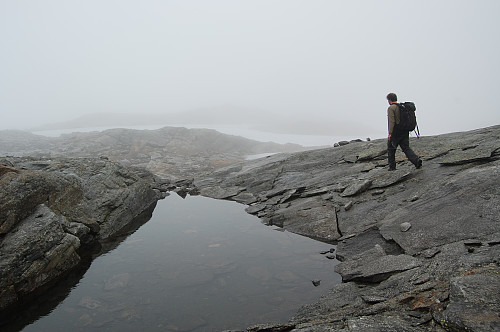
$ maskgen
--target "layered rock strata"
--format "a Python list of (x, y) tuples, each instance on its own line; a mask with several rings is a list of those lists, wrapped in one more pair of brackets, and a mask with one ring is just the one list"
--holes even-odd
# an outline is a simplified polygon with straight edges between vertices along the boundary
[[(215, 172), (212, 176), (194, 181), (191, 188), (205, 196), (236, 201), (248, 205), (247, 212), (257, 215), (267, 224), (280, 226), (296, 233), (337, 243), (337, 258), (342, 262), (334, 268), (342, 277), (343, 283), (333, 289), (316, 303), (304, 306), (291, 321), (283, 325), (273, 325), (272, 330), (305, 331), (500, 331), (500, 293), (498, 289), (500, 279), (500, 125), (469, 132), (411, 139), (411, 146), (424, 161), (422, 169), (416, 170), (400, 152), (397, 158), (397, 171), (387, 171), (386, 141), (355, 142), (336, 147), (292, 154), (282, 154), (232, 166)], [(271, 327), (254, 328), (255, 331), (269, 331)]]

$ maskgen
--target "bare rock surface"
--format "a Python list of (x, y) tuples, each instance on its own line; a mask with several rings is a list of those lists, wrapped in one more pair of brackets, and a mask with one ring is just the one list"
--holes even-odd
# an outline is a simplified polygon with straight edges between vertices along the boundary
[[(315, 303), (304, 305), (289, 322), (256, 325), (246, 330), (254, 331), (500, 331), (500, 294), (498, 290), (500, 268), (500, 125), (468, 132), (411, 139), (410, 145), (423, 160), (423, 169), (416, 170), (398, 150), (396, 171), (387, 172), (386, 140), (344, 142), (335, 147), (292, 153), (282, 153), (251, 161), (243, 161), (243, 155), (258, 151), (232, 147), (217, 141), (219, 135), (168, 129), (147, 133), (117, 130), (102, 133), (76, 134), (34, 145), (0, 139), (0, 155), (7, 155), (10, 145), (16, 143), (16, 150), (50, 158), (3, 158), (0, 163), (0, 213), (0, 305), (5, 306), (78, 262), (78, 246), (87, 241), (110, 237), (169, 190), (174, 190), (181, 195), (200, 194), (209, 197), (232, 200), (248, 205), (246, 211), (259, 217), (266, 224), (279, 226), (296, 233), (337, 244), (336, 257), (341, 263), (335, 268), (344, 280)], [(110, 285), (126, 285), (126, 275), (110, 280)], [(58, 156), (84, 157), (107, 156), (102, 159), (65, 159)], [(122, 166), (133, 165), (142, 169)]]
[(205, 196), (236, 200), (249, 205), (246, 211), (260, 217), (265, 223), (279, 226), (294, 232), (338, 244), (336, 255), (341, 262), (335, 269), (343, 277), (343, 283), (335, 287), (318, 301), (302, 307), (292, 320), (280, 326), (291, 331), (500, 331), (500, 293), (498, 287), (500, 274), (500, 125), (468, 132), (412, 139), (410, 145), (423, 160), (423, 169), (416, 170), (398, 149), (396, 172), (387, 171), (385, 139), (339, 145), (335, 147), (291, 154), (280, 154), (215, 171), (210, 176), (195, 180), (191, 186)]

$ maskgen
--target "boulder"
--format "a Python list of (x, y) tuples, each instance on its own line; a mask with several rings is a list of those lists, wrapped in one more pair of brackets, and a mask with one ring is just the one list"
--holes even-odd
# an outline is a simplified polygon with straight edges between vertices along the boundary
[(8, 165), (9, 171), (2, 173), (0, 180), (2, 188), (0, 192), (0, 310), (14, 304), (20, 299), (56, 279), (77, 265), (81, 259), (77, 251), (84, 244), (112, 237), (129, 224), (144, 211), (154, 205), (159, 198), (163, 197), (156, 184), (157, 178), (147, 171), (128, 168), (104, 159), (59, 159), (15, 158), (11, 157), (0, 160), (0, 165)]
[(0, 309), (6, 307), (16, 301), (21, 297), (28, 294), (59, 276), (79, 263), (80, 258), (76, 251), (80, 246), (80, 239), (74, 235), (65, 232), (63, 225), (64, 217), (56, 214), (46, 206), (42, 204), (35, 208), (32, 214), (20, 221), (13, 230), (4, 236), (1, 241), (0, 252), (0, 299)]

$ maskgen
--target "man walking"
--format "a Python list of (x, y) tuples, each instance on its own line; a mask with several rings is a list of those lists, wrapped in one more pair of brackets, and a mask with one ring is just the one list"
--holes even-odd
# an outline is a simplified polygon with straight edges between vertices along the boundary
[(404, 130), (400, 130), (399, 126), (400, 120), (400, 113), (397, 101), (397, 95), (394, 93), (388, 93), (387, 99), (390, 106), (387, 111), (388, 121), (388, 156), (389, 170), (392, 171), (396, 169), (396, 165), (395, 158), (396, 150), (399, 145), (409, 161), (413, 163), (418, 170), (422, 165), (422, 161), (409, 146), (409, 132)]

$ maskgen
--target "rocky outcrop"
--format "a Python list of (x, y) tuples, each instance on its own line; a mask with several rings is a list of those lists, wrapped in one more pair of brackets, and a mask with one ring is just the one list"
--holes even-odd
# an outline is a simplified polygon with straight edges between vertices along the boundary
[(179, 127), (165, 127), (155, 130), (112, 129), (99, 132), (89, 132), (66, 134), (56, 137), (46, 137), (19, 131), (0, 131), (0, 156), (26, 156), (52, 158), (57, 157), (92, 157), (103, 156), (127, 166), (135, 166), (147, 169), (160, 176), (174, 180), (192, 177), (202, 173), (206, 173), (233, 163), (243, 161), (247, 155), (280, 152), (289, 152), (307, 150), (302, 146), (294, 144), (279, 144), (271, 142), (259, 142), (241, 137), (223, 134), (211, 129), (190, 129)]
[(82, 244), (108, 238), (130, 223), (133, 219), (165, 195), (164, 183), (147, 171), (123, 167), (116, 163), (103, 159), (50, 159), (16, 158), (0, 158), (0, 309), (4, 309), (26, 295), (59, 277), (79, 263), (80, 259), (78, 251)]
[(424, 161), (423, 168), (416, 170), (399, 151), (397, 171), (387, 172), (386, 141), (354, 142), (336, 147), (292, 154), (281, 154), (228, 167), (217, 171), (209, 177), (194, 181), (191, 188), (205, 196), (232, 200), (248, 205), (247, 212), (259, 216), (265, 223), (280, 226), (296, 233), (337, 243), (337, 257), (341, 262), (335, 268), (344, 281), (315, 303), (304, 306), (286, 326), (288, 331), (487, 331), (500, 330), (500, 294), (497, 290), (500, 276), (500, 125), (469, 132), (411, 139), (411, 146)]
[[(240, 162), (231, 153), (210, 151), (208, 141), (201, 144), (206, 153), (198, 151), (184, 158), (181, 154), (193, 148), (192, 139), (172, 154), (157, 152), (166, 141), (157, 142), (155, 136), (142, 140), (134, 138), (124, 144), (132, 136), (114, 131), (82, 140), (70, 136), (62, 146), (51, 140), (42, 144), (37, 153), (51, 155), (109, 155), (110, 159), (141, 166), (143, 170), (121, 166), (107, 159), (61, 159), (3, 158), (0, 163), (0, 309), (56, 277), (79, 262), (79, 245), (88, 241), (110, 237), (168, 190), (175, 190), (181, 195), (192, 193), (220, 199), (227, 199), (248, 205), (247, 212), (256, 215), (269, 225), (277, 225), (290, 231), (337, 244), (336, 256), (340, 263), (334, 268), (342, 277), (343, 283), (335, 287), (315, 303), (305, 305), (290, 321), (283, 324), (256, 325), (248, 331), (500, 331), (500, 296), (498, 292), (500, 269), (500, 125), (469, 132), (411, 139), (411, 146), (424, 160), (423, 169), (416, 170), (399, 152), (397, 171), (387, 172), (386, 140), (355, 141), (329, 148), (289, 154), (278, 154), (256, 160)], [(170, 167), (175, 168), (183, 162), (187, 165), (169, 180), (159, 180), (143, 167), (163, 175), (170, 173), (169, 158), (177, 158)], [(213, 166), (209, 156), (224, 157)], [(43, 145), (51, 145), (53, 152), (45, 152)]]

